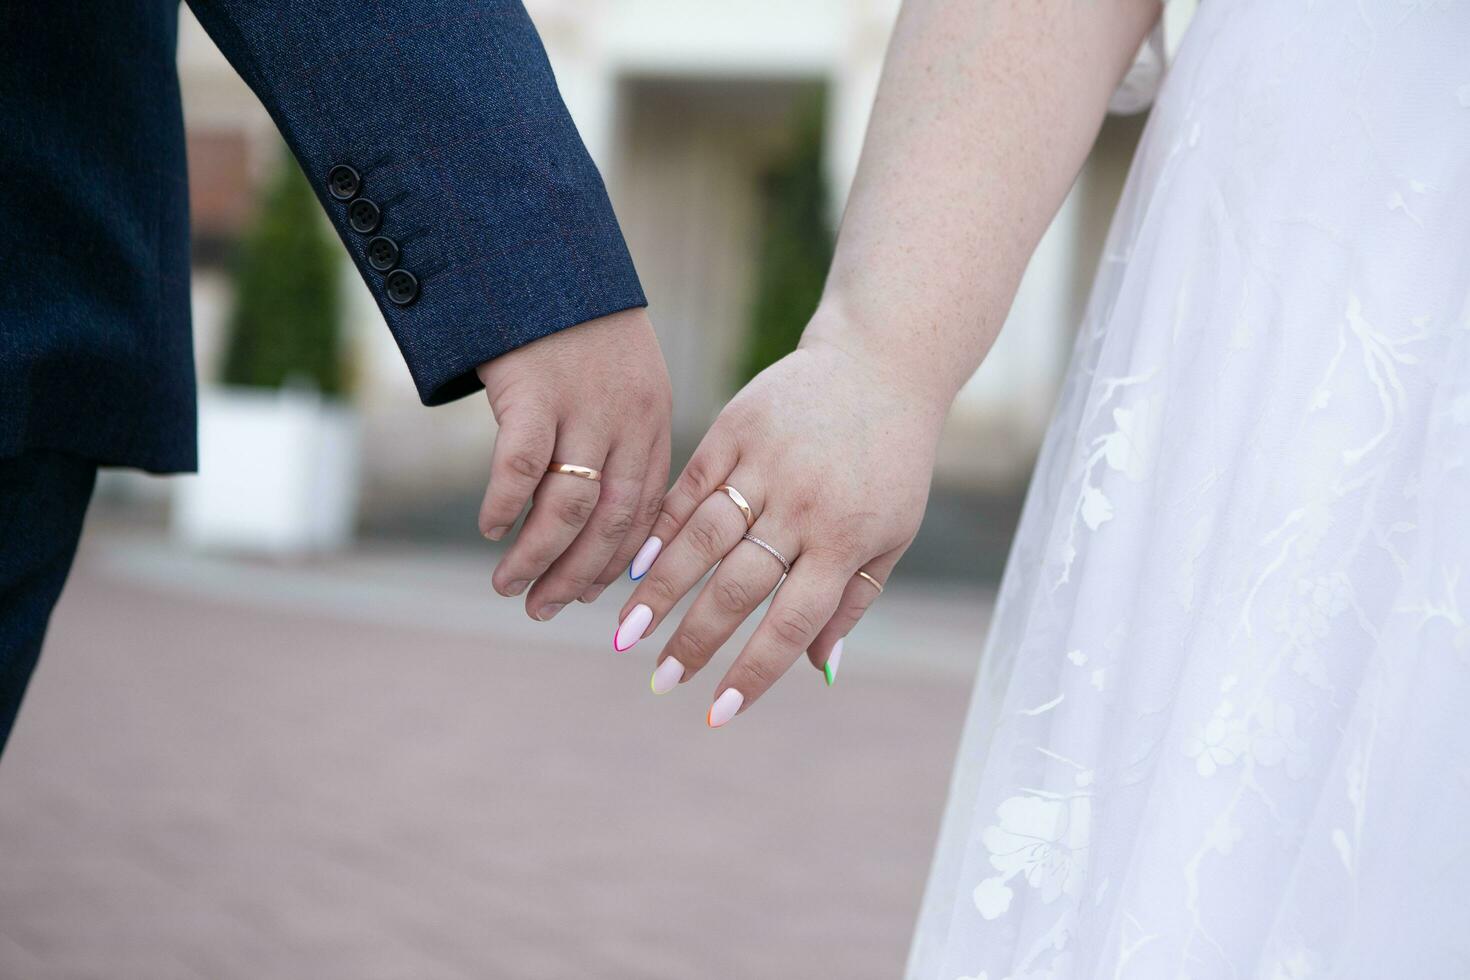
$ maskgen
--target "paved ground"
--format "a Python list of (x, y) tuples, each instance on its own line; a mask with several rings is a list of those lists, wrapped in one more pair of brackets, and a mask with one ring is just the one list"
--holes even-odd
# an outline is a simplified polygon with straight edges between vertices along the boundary
[(534, 624), (488, 590), (489, 554), (379, 551), (303, 568), (181, 557), (147, 536), (90, 534), (8, 754), (0, 764), (0, 976), (3, 980), (229, 978), (717, 980), (899, 977), (987, 608), (982, 590), (890, 589), (851, 642), (839, 683), (829, 691), (804, 663), (752, 712), (718, 732), (702, 725), (714, 673), (659, 699), (646, 689), (655, 643), (618, 657), (608, 642), (621, 586), (595, 607), (570, 609), (551, 625)]

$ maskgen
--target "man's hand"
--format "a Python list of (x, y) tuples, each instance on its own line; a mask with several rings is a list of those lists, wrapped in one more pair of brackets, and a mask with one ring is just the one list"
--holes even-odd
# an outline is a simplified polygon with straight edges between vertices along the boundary
[[(520, 533), (492, 575), (494, 589), (505, 596), (519, 595), (530, 585), (525, 607), (533, 619), (548, 620), (573, 598), (591, 602), (622, 570), (645, 539), (659, 510), (669, 471), (671, 392), (665, 364), (645, 309), (629, 309), (551, 334), (477, 368), (499, 428), (492, 457), (490, 481), (479, 516), (480, 532), (493, 541), (505, 536), (529, 499), (533, 505)], [(601, 482), (547, 471), (552, 461), (602, 470)]]

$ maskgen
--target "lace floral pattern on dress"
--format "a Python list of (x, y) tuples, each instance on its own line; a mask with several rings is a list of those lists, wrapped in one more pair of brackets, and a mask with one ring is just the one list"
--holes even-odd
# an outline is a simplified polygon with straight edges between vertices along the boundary
[(1241, 0), (1201, 5), (1164, 83), (1129, 178), (1003, 581), (909, 966), (910, 979), (1459, 977), (1470, 962), (1464, 886), (1470, 874), (1470, 227), (1470, 4), (1373, 0), (1352, 4)]

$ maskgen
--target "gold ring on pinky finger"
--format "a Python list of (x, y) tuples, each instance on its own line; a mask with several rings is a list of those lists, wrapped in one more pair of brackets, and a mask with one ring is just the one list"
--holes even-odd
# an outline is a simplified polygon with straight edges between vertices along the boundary
[(727, 484), (721, 484), (715, 488), (714, 492), (725, 494), (740, 510), (745, 520), (748, 530), (755, 524), (755, 518), (752, 509), (744, 496), (733, 487)]
[(791, 564), (782, 553), (766, 541), (747, 532), (742, 535), (742, 539), (750, 542), (761, 548), (781, 563), (785, 574), (790, 574)]
[(863, 579), (877, 589), (880, 594), (884, 591), (884, 585), (880, 582), (872, 575), (862, 570), (858, 570), (856, 573), (857, 576)]
[(549, 466), (547, 472), (568, 475), (596, 482), (600, 481), (603, 473), (598, 469), (568, 463), (552, 462)]

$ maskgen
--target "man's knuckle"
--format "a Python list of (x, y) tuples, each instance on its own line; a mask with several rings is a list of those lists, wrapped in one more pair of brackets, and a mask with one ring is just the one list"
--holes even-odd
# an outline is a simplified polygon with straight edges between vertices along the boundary
[(541, 594), (541, 599), (551, 602), (568, 602), (580, 595), (588, 583), (580, 581), (568, 574), (546, 575), (539, 579), (537, 584)]
[(605, 543), (617, 544), (622, 542), (634, 525), (634, 518), (631, 512), (624, 510), (618, 510), (608, 514), (598, 527), (598, 534)]
[(554, 513), (558, 520), (570, 527), (582, 527), (590, 517), (595, 505), (595, 501), (579, 497), (568, 496), (558, 501), (554, 509)]
[(545, 472), (545, 463), (539, 456), (528, 451), (517, 451), (509, 454), (505, 460), (505, 467), (512, 474), (528, 479), (539, 479)]
[(657, 520), (662, 510), (663, 500), (662, 494), (654, 494), (642, 503), (638, 516), (643, 524), (651, 524)]
[(652, 417), (662, 410), (668, 398), (662, 388), (656, 385), (639, 385), (628, 392), (629, 406), (635, 417), (640, 419)]

